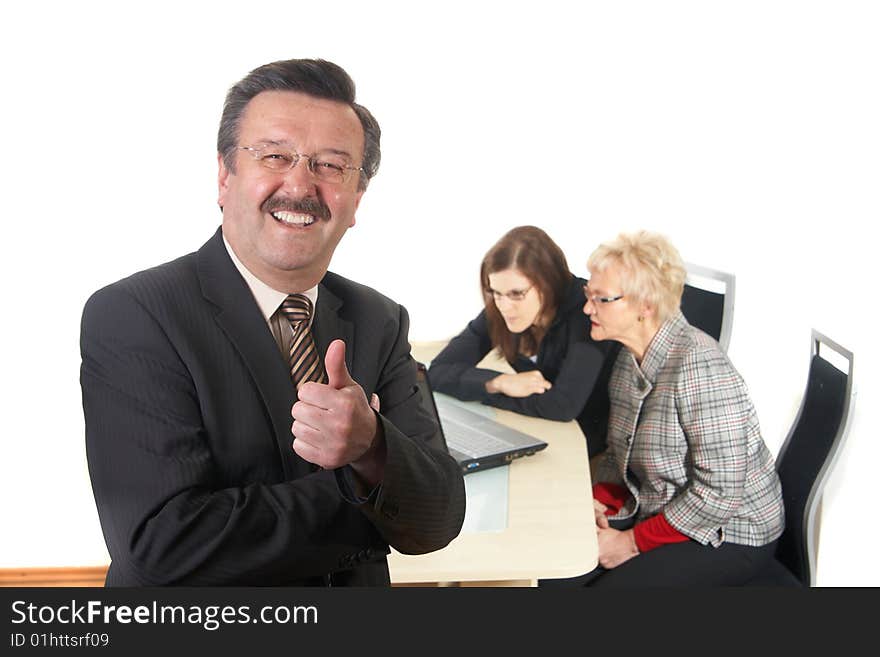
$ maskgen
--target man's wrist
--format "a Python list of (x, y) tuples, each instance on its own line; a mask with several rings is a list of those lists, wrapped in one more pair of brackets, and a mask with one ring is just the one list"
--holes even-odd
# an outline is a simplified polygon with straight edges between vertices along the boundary
[(371, 489), (382, 482), (387, 454), (383, 425), (378, 414), (374, 410), (374, 416), (376, 423), (375, 433), (371, 444), (361, 457), (350, 463), (359, 492)]

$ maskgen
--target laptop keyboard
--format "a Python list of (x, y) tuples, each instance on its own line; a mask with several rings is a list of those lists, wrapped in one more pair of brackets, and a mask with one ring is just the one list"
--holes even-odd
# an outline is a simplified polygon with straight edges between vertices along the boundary
[(472, 458), (477, 458), (510, 450), (512, 446), (507, 442), (446, 417), (442, 421), (442, 427), (448, 446)]

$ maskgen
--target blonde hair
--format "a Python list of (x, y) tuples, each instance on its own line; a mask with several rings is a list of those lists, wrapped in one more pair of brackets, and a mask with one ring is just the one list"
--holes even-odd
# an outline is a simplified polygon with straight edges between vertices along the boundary
[(602, 272), (611, 265), (618, 265), (623, 294), (634, 301), (647, 303), (655, 308), (657, 319), (661, 324), (678, 311), (687, 273), (679, 252), (665, 236), (643, 230), (635, 233), (622, 233), (613, 241), (601, 244), (589, 257), (587, 267), (591, 273)]

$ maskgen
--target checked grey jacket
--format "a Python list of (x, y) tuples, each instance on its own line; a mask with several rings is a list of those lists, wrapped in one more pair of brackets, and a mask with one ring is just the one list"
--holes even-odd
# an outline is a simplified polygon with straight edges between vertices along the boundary
[(595, 481), (624, 485), (632, 496), (614, 518), (641, 521), (661, 512), (675, 529), (698, 542), (718, 546), (725, 542), (756, 546), (764, 545), (779, 537), (784, 527), (784, 507), (773, 459), (761, 436), (758, 420), (744, 382), (715, 340), (688, 324), (680, 312), (662, 325), (646, 352), (640, 368), (628, 348), (620, 351), (608, 386), (611, 405), (607, 449), (597, 467)]

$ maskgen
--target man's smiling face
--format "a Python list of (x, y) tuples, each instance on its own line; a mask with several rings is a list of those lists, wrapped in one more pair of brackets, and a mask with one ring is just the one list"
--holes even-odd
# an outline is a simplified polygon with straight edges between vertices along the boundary
[[(238, 149), (235, 155), (235, 171), (230, 171), (219, 156), (219, 202), (223, 209), (223, 232), (240, 261), (264, 283), (280, 291), (296, 292), (311, 288), (323, 278), (335, 249), (346, 230), (355, 224), (355, 213), (363, 192), (358, 190), (359, 172), (351, 171), (344, 182), (329, 182), (319, 179), (310, 171), (307, 158), (303, 157), (289, 171), (275, 171), (266, 167), (255, 158), (256, 151)], [(361, 167), (364, 144), (363, 129), (355, 112), (346, 104), (289, 91), (266, 91), (255, 96), (247, 105), (240, 121), (238, 146), (256, 149), (274, 146), (309, 157), (317, 155), (342, 166)]]

